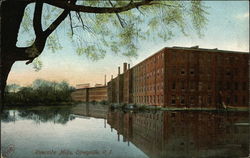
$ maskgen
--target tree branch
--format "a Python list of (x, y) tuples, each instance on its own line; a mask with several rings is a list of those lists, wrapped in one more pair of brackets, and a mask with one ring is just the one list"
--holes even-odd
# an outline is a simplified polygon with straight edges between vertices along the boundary
[(39, 2), (36, 2), (35, 8), (33, 21), (33, 25), (36, 36), (41, 36), (42, 34), (43, 33), (41, 20), (42, 14), (43, 3), (41, 1), (37, 1)]
[[(145, 0), (138, 2), (133, 2), (128, 4), (124, 6), (118, 7), (94, 7), (79, 5), (77, 5), (70, 3), (63, 2), (59, 0), (42, 0), (43, 2), (60, 8), (72, 11), (82, 12), (89, 13), (101, 13), (99, 14), (106, 13), (118, 13), (130, 10), (134, 8), (137, 8), (141, 6), (151, 5), (155, 4), (152, 2), (155, 0)], [(34, 0), (30, 0), (32, 1)]]
[(73, 36), (74, 35), (73, 26), (71, 14), (69, 11), (70, 24), (72, 35)]
[[(123, 20), (118, 13), (115, 13), (122, 27), (123, 29), (124, 27), (124, 25)], [(111, 1), (112, 0), (108, 0), (111, 6), (114, 8), (114, 6)]]
[(83, 28), (83, 30), (85, 26), (82, 18), (79, 12), (75, 12), (78, 19), (81, 23)]
[[(44, 32), (46, 37), (47, 36), (48, 37), (60, 24), (67, 16), (70, 12), (71, 10), (67, 8), (65, 8), (65, 9), (57, 18)], [(74, 5), (76, 1), (77, 0), (69, 0), (68, 3), (62, 2), (65, 4)], [(51, 1), (49, 0), (42, 0), (45, 1)]]
[(67, 16), (69, 14), (70, 10), (67, 9), (63, 11), (51, 25), (44, 31), (46, 37), (47, 36), (48, 37), (60, 24)]
[[(19, 57), (16, 59), (19, 60), (29, 60), (25, 63), (28, 64), (29, 64), (33, 62), (33, 60), (41, 54), (45, 46), (46, 42), (46, 40), (51, 33), (57, 28), (62, 21), (66, 18), (70, 11), (69, 9), (65, 9), (50, 26), (44, 31), (42, 29), (41, 19), (43, 2), (41, 1), (43, 0), (37, 0), (35, 8), (34, 16), (33, 21), (34, 29), (36, 34), (36, 38), (34, 42), (31, 46), (27, 47), (17, 48), (16, 46), (15, 56)], [(68, 2), (73, 3), (77, 2), (75, 1), (77, 0), (71, 0)]]

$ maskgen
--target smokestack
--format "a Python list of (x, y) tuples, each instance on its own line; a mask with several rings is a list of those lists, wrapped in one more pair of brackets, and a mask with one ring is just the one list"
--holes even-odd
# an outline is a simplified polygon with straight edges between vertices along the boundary
[(120, 67), (118, 67), (118, 75), (120, 75)]
[(130, 64), (128, 64), (128, 71), (130, 68)]
[(124, 74), (127, 70), (127, 63), (123, 63), (123, 72)]
[(113, 79), (113, 75), (111, 75), (111, 81)]
[(106, 75), (105, 73), (104, 84), (106, 87)]

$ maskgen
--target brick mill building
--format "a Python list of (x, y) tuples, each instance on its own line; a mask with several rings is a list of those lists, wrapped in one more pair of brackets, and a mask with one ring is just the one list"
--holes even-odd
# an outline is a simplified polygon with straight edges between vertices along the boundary
[(249, 94), (249, 68), (248, 64), (249, 54), (248, 52), (243, 52), (227, 51), (215, 49), (202, 49), (197, 46), (188, 48), (186, 47), (168, 47), (164, 48), (158, 52), (131, 68), (125, 63), (122, 75), (119, 68), (117, 77), (112, 79), (108, 84), (108, 100), (112, 103), (131, 103), (169, 107), (217, 107), (217, 108), (229, 106), (245, 107), (248, 106)]
[(95, 101), (99, 102), (102, 101), (106, 101), (107, 99), (107, 86), (103, 86), (103, 85), (101, 86), (89, 87), (77, 89), (73, 92), (71, 94), (71, 98), (75, 101), (88, 102)]

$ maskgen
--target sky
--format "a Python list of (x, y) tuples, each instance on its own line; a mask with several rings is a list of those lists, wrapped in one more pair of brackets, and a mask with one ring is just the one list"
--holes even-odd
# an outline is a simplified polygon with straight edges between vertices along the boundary
[(16, 62), (13, 66), (9, 75), (7, 83), (10, 84), (15, 83), (24, 86), (30, 85), (36, 79), (43, 79), (53, 81), (60, 81), (64, 80), (69, 82), (73, 87), (77, 84), (89, 83), (93, 86), (97, 83), (104, 84), (104, 75), (107, 74), (107, 82), (111, 79), (112, 74), (115, 78), (118, 72), (117, 67), (123, 65), (123, 62), (128, 62), (131, 66), (135, 65), (164, 47), (180, 46), (189, 47), (199, 45), (200, 48), (206, 48), (210, 49), (217, 48), (221, 50), (229, 50), (249, 52), (249, 1), (206, 1), (205, 3), (208, 8), (209, 15), (207, 15), (208, 23), (203, 30), (204, 37), (199, 38), (196, 33), (191, 33), (189, 36), (179, 35), (166, 42), (157, 41), (157, 42), (146, 40), (142, 42), (138, 50), (138, 58), (130, 58), (115, 54), (111, 52), (106, 54), (105, 58), (97, 61), (93, 61), (85, 57), (87, 56), (78, 56), (70, 46), (68, 42), (63, 43), (63, 49), (59, 50), (54, 54), (45, 48), (44, 52), (39, 57), (43, 64), (42, 69), (38, 72), (34, 70), (32, 64), (26, 66), (25, 62)]

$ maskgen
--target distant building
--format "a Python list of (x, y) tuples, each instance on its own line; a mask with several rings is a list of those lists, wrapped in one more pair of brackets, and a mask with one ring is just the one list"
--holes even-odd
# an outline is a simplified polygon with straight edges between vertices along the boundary
[(96, 87), (101, 87), (105, 85), (101, 84), (96, 83), (95, 86)]
[(164, 48), (158, 52), (131, 68), (127, 68), (127, 64), (124, 64), (124, 73), (122, 74), (118, 73), (117, 77), (111, 80), (108, 84), (108, 101), (115, 103), (132, 103), (170, 107), (215, 107), (219, 108), (229, 106), (235, 106), (244, 107), (248, 106), (249, 94), (249, 67), (248, 65), (249, 53), (245, 52), (226, 51), (215, 49), (203, 49), (196, 46), (191, 48), (183, 47), (168, 47)]
[(87, 102), (96, 101), (107, 101), (107, 86), (100, 86), (96, 87), (91, 87), (79, 89), (77, 89), (73, 92), (71, 94), (71, 98), (75, 101)]
[(76, 85), (76, 89), (89, 88), (90, 87), (90, 83), (86, 83), (84, 84), (78, 84)]

